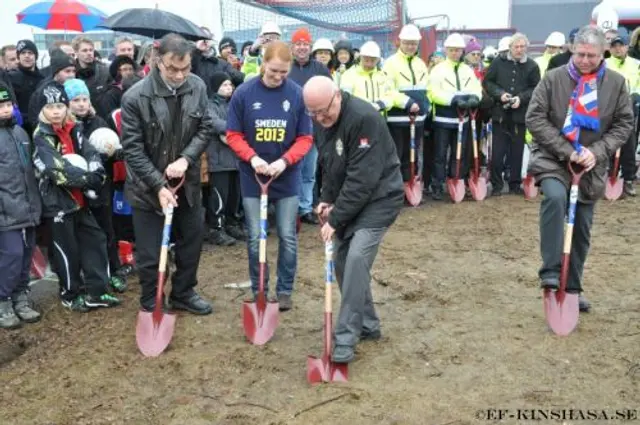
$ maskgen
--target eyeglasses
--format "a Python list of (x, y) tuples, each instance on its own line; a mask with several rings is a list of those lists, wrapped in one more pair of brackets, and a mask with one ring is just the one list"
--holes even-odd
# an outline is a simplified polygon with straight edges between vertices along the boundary
[(177, 68), (172, 65), (167, 65), (162, 58), (159, 61), (168, 73), (175, 75), (179, 73), (181, 73), (184, 75), (188, 74), (191, 70), (191, 64), (189, 63), (186, 67), (182, 68)]
[(306, 114), (311, 117), (315, 117), (319, 115), (324, 115), (328, 114), (331, 108), (337, 93), (337, 91), (334, 91), (334, 93), (329, 104), (326, 108), (316, 111), (312, 111), (306, 110)]

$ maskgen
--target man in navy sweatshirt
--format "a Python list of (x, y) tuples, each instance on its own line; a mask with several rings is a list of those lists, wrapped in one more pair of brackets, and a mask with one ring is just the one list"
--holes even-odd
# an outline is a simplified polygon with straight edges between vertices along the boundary
[[(330, 73), (327, 67), (314, 59), (311, 58), (312, 38), (307, 28), (299, 28), (292, 36), (292, 51), (294, 59), (288, 78), (302, 87), (311, 77), (318, 76), (325, 76), (331, 78)], [(313, 200), (314, 188), (316, 181), (316, 171), (318, 159), (318, 151), (316, 145), (318, 142), (317, 136), (319, 133), (314, 123), (313, 135), (314, 137), (314, 144), (309, 152), (304, 156), (302, 163), (302, 182), (299, 195), (299, 214), (301, 221), (310, 224), (318, 224), (318, 220), (313, 212)]]

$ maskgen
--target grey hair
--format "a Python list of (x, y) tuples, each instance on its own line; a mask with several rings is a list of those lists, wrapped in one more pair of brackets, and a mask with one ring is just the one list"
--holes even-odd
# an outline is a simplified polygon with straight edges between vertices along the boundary
[(605, 34), (602, 30), (597, 27), (588, 25), (581, 28), (576, 35), (574, 39), (573, 46), (582, 45), (590, 45), (598, 47), (602, 51), (606, 50), (607, 43), (606, 39)]
[(126, 36), (120, 36), (122, 37), (118, 37), (114, 42), (114, 46), (117, 46), (121, 44), (126, 42), (129, 43), (134, 44), (133, 40), (130, 38)]
[(519, 41), (523, 40), (528, 47), (530, 44), (529, 40), (525, 34), (518, 32), (511, 36), (511, 40), (510, 41), (509, 46), (511, 46), (518, 41)]

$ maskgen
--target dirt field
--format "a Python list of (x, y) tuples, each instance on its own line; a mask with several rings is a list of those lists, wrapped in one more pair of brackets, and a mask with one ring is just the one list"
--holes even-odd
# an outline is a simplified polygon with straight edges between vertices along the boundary
[[(299, 249), (299, 272), (293, 310), (283, 315), (275, 338), (263, 348), (248, 345), (243, 336), (240, 318), (242, 291), (223, 289), (225, 283), (247, 280), (245, 245), (204, 253), (200, 273), (200, 291), (215, 302), (215, 314), (206, 317), (180, 316), (171, 347), (158, 359), (145, 359), (137, 352), (134, 336), (138, 288), (134, 283), (123, 308), (73, 315), (52, 301), (42, 306), (46, 320), (14, 332), (0, 332), (0, 424), (7, 425), (165, 424), (169, 425), (242, 424), (404, 424), (455, 425), (489, 423), (478, 419), (478, 410), (497, 409), (635, 409), (640, 403), (640, 309), (638, 291), (638, 255), (640, 247), (639, 200), (602, 203), (597, 207), (592, 249), (585, 271), (585, 287), (594, 309), (582, 317), (577, 331), (568, 338), (554, 337), (546, 328), (537, 277), (539, 263), (537, 217), (539, 203), (509, 196), (481, 203), (438, 204), (405, 210), (384, 241), (375, 265), (373, 291), (383, 326), (383, 340), (359, 344), (357, 360), (351, 364), (349, 384), (310, 387), (305, 380), (306, 355), (322, 353), (323, 248), (315, 228), (304, 226)], [(569, 420), (565, 423), (622, 423), (601, 418), (587, 422)], [(553, 423), (508, 419), (499, 423)], [(274, 236), (269, 239), (271, 258), (276, 258)]]

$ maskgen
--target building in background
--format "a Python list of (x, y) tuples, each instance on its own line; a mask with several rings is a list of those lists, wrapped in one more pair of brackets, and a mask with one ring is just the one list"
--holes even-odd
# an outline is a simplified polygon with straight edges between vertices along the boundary
[(545, 47), (544, 43), (549, 34), (554, 31), (559, 31), (567, 35), (574, 28), (589, 24), (594, 7), (601, 2), (597, 0), (511, 0), (510, 26), (527, 35), (535, 50)]

